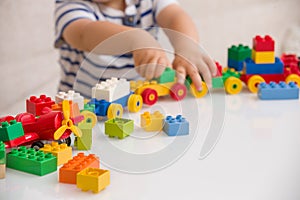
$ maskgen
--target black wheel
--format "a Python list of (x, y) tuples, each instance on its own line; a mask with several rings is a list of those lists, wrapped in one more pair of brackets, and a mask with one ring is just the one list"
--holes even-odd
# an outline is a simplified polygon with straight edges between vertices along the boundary
[(71, 137), (69, 137), (58, 141), (59, 144), (64, 143), (66, 143), (69, 147), (71, 144)]
[(44, 147), (44, 143), (40, 141), (35, 141), (37, 142), (32, 143), (31, 148), (36, 149), (34, 150), (39, 150), (39, 149)]

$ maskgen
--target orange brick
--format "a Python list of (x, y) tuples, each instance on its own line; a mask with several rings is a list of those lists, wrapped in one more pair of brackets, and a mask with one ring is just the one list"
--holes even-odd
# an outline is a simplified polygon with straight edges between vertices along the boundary
[(75, 155), (72, 160), (70, 160), (60, 168), (59, 173), (59, 182), (65, 183), (76, 184), (76, 177), (77, 173), (84, 169), (89, 167), (94, 168), (99, 168), (100, 166), (100, 162), (98, 156), (97, 158), (95, 154), (90, 154), (87, 156), (84, 155), (84, 153), (78, 153), (76, 157)]

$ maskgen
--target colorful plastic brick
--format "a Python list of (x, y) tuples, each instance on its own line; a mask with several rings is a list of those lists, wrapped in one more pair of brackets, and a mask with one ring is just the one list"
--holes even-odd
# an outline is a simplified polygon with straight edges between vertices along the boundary
[(58, 144), (58, 142), (53, 142), (50, 144), (45, 144), (43, 148), (39, 149), (45, 153), (52, 153), (56, 158), (57, 156), (57, 166), (61, 165), (68, 162), (71, 158), (72, 160), (72, 147), (67, 146), (67, 144), (66, 143)]
[(269, 84), (265, 83), (260, 83), (258, 87), (258, 98), (262, 100), (275, 100), (294, 99), (299, 99), (299, 88), (295, 82), (290, 82), (289, 84), (285, 84), (287, 83), (281, 81), (278, 84), (274, 82), (270, 82)]
[(2, 122), (1, 124), (0, 131), (0, 141), (9, 141), (19, 137), (23, 136), (24, 134), (23, 126), (22, 126), (21, 122), (16, 122), (16, 120), (11, 120), (10, 123), (6, 122)]
[(212, 88), (224, 88), (223, 80), (222, 76), (218, 77), (213, 77), (212, 80)]
[(256, 52), (261, 51), (274, 51), (275, 49), (275, 43), (273, 39), (268, 35), (264, 36), (266, 37), (257, 36), (253, 38), (253, 48)]
[(92, 121), (91, 119), (88, 119), (84, 121), (79, 123), (78, 126), (78, 127), (81, 131), (82, 132), (82, 136), (80, 138), (78, 137), (77, 136), (75, 141), (76, 141), (74, 145), (75, 146), (77, 147), (77, 150), (90, 150), (92, 146), (92, 130), (93, 126)]
[(146, 131), (161, 131), (163, 127), (164, 121), (164, 117), (161, 112), (157, 111), (153, 112), (155, 113), (150, 114), (150, 112), (145, 112), (142, 114), (141, 115), (141, 127)]
[(241, 74), (241, 73), (236, 71), (236, 70), (228, 68), (226, 69), (222, 72), (223, 83), (224, 82), (230, 77), (233, 77), (240, 78)]
[(252, 57), (253, 61), (257, 64), (261, 64), (274, 63), (275, 61), (275, 52), (273, 51), (260, 51), (256, 52), (255, 50), (252, 50)]
[(77, 173), (89, 167), (95, 168), (99, 168), (100, 164), (99, 158), (94, 154), (90, 154), (87, 156), (84, 155), (84, 153), (79, 153), (75, 156), (74, 156), (72, 160), (70, 160), (60, 168), (59, 173), (59, 182), (63, 183), (76, 184), (76, 177)]
[(84, 109), (83, 110), (89, 111), (94, 113), (95, 111), (95, 104), (91, 104), (87, 103), (88, 104), (84, 104)]
[(240, 61), (244, 61), (247, 58), (251, 58), (251, 49), (247, 46), (245, 46), (241, 44), (240, 44), (237, 46), (234, 45), (229, 48), (228, 49), (228, 60)]
[(121, 98), (129, 94), (130, 92), (130, 83), (126, 79), (110, 78), (112, 79), (107, 79), (107, 80), (95, 85), (96, 86), (92, 88), (92, 98), (96, 98), (98, 100), (105, 100), (108, 102), (113, 102), (113, 101)]
[(133, 120), (120, 118), (115, 118), (113, 119), (107, 120), (105, 123), (105, 134), (109, 136), (110, 137), (117, 137), (120, 139), (122, 139), (128, 136), (133, 132), (134, 128), (134, 124)]
[(40, 97), (32, 96), (28, 99), (26, 101), (26, 111), (30, 113), (31, 113), (36, 116), (41, 116), (39, 115), (43, 114), (43, 110), (46, 109), (46, 110), (51, 108), (51, 104), (52, 106), (55, 102), (50, 98), (52, 97), (48, 97), (45, 95), (40, 95)]
[(298, 66), (299, 59), (298, 59), (296, 54), (282, 54), (281, 59), (284, 64), (285, 67), (289, 67), (289, 68), (293, 66)]
[(86, 168), (78, 173), (76, 182), (78, 189), (79, 187), (82, 191), (86, 191), (90, 190), (94, 193), (97, 193), (104, 189), (105, 189), (106, 185), (107, 187), (110, 183), (110, 171), (96, 168)]
[(282, 62), (277, 56), (275, 59), (275, 63), (271, 64), (257, 64), (251, 59), (247, 59), (245, 60), (245, 64), (246, 66), (244, 70), (245, 70), (245, 74), (282, 74), (284, 71), (284, 67)]
[(5, 178), (6, 170), (6, 158), (5, 145), (1, 140), (0, 142), (0, 179), (1, 179)]
[(74, 103), (77, 103), (80, 110), (84, 109), (84, 97), (79, 94), (81, 93), (78, 93), (72, 90), (70, 90), (66, 93), (67, 92), (59, 92), (55, 97), (56, 104), (57, 103), (62, 102), (64, 100), (70, 100)]
[(217, 72), (216, 77), (222, 76), (222, 66), (219, 62), (215, 62), (215, 63), (217, 67)]
[(175, 70), (171, 69), (172, 68), (167, 67), (164, 72), (163, 72), (159, 78), (155, 79), (158, 83), (164, 83), (173, 82), (175, 81), (175, 77), (176, 73)]
[(228, 63), (227, 63), (229, 68), (232, 68), (236, 70), (237, 71), (242, 71), (244, 66), (244, 61), (237, 61), (229, 59), (228, 58)]
[(50, 153), (45, 153), (41, 151), (36, 151), (35, 149), (31, 148), (27, 148), (24, 146), (22, 146), (18, 149), (12, 149), (12, 151), (7, 154), (7, 167), (10, 168), (29, 173), (41, 176), (54, 172), (57, 170), (57, 158)]
[(180, 115), (177, 115), (175, 118), (171, 116), (167, 116), (164, 121), (164, 125), (163, 130), (168, 136), (173, 136), (188, 135), (189, 133), (189, 122), (184, 118)]

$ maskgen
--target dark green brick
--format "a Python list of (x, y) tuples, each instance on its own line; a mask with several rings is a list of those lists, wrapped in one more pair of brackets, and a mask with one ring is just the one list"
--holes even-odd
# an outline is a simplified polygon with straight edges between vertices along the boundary
[(228, 49), (228, 59), (236, 61), (242, 61), (246, 59), (247, 58), (251, 58), (252, 53), (251, 49), (247, 46), (245, 46), (241, 44), (240, 44), (237, 46), (234, 45), (229, 48)]

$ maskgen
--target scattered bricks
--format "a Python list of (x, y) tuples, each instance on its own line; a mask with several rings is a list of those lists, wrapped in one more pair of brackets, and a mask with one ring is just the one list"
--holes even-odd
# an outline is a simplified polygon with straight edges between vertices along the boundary
[(253, 61), (257, 64), (261, 64), (274, 63), (275, 61), (275, 52), (273, 51), (260, 51), (256, 52), (255, 50), (252, 50), (252, 57)]
[(99, 158), (94, 154), (90, 154), (87, 156), (84, 155), (84, 153), (78, 153), (76, 157), (75, 155), (72, 160), (70, 160), (60, 168), (59, 173), (59, 182), (63, 183), (76, 184), (76, 177), (77, 173), (81, 171), (86, 168), (90, 167), (95, 168), (99, 168), (100, 164)]
[(0, 141), (10, 141), (16, 138), (23, 136), (24, 134), (23, 126), (22, 126), (21, 122), (16, 122), (16, 120), (11, 120), (10, 123), (6, 122), (2, 122), (1, 124), (0, 131)]
[(81, 93), (78, 93), (72, 90), (70, 90), (66, 93), (67, 92), (60, 92), (56, 95), (55, 99), (56, 103), (59, 103), (63, 101), (64, 100), (70, 100), (74, 103), (77, 103), (80, 110), (84, 109), (84, 97), (79, 94)]
[(82, 191), (86, 191), (90, 190), (94, 193), (97, 193), (104, 189), (104, 188), (110, 184), (110, 171), (96, 168), (86, 168), (78, 173), (76, 182), (78, 189), (79, 187)]
[(189, 124), (187, 120), (180, 115), (177, 115), (176, 118), (174, 118), (171, 116), (167, 116), (165, 119), (163, 130), (168, 136), (173, 136), (188, 135), (189, 133)]
[(82, 134), (83, 135), (79, 138), (80, 137), (76, 137), (76, 142), (77, 150), (90, 150), (92, 145), (92, 130), (93, 126), (92, 119), (88, 118), (90, 119), (84, 120), (86, 121), (81, 122), (78, 124), (78, 128), (81, 130)]
[(57, 170), (57, 158), (50, 153), (45, 153), (41, 151), (36, 151), (35, 149), (31, 148), (27, 148), (24, 146), (22, 146), (18, 149), (12, 149), (12, 151), (7, 154), (7, 167), (10, 168), (29, 173), (41, 176), (48, 174)]
[(164, 117), (161, 112), (157, 111), (153, 112), (155, 113), (150, 114), (150, 112), (145, 112), (142, 114), (141, 115), (141, 127), (146, 131), (161, 131), (163, 127), (164, 119)]
[(1, 140), (0, 142), (0, 179), (4, 179), (5, 178), (6, 170), (6, 158), (5, 145)]
[(105, 134), (109, 136), (110, 137), (117, 137), (120, 139), (122, 139), (128, 136), (133, 132), (134, 128), (134, 124), (133, 120), (120, 118), (115, 118), (113, 119), (107, 120), (105, 123)]
[(245, 69), (245, 74), (282, 74), (284, 71), (283, 63), (281, 61), (277, 56), (275, 59), (275, 63), (267, 64), (257, 64), (251, 59), (246, 59), (245, 62), (245, 66), (246, 64), (244, 71)]
[(251, 58), (251, 49), (247, 46), (245, 46), (241, 44), (240, 44), (237, 46), (234, 45), (229, 48), (228, 49), (228, 60), (240, 61), (244, 61), (247, 58)]
[(60, 144), (57, 143), (59, 142), (53, 142), (50, 144), (45, 144), (43, 148), (39, 149), (45, 153), (52, 153), (56, 158), (57, 156), (57, 166), (61, 165), (62, 164), (67, 163), (71, 158), (72, 160), (72, 148), (68, 146), (64, 143)]
[(176, 73), (175, 70), (172, 69), (168, 67), (166, 68), (165, 69), (165, 70), (161, 75), (159, 78), (155, 79), (158, 83), (164, 83), (173, 82), (175, 81), (175, 77)]
[(274, 51), (275, 49), (275, 41), (268, 35), (267, 34), (264, 38), (260, 36), (257, 36), (253, 38), (253, 50), (258, 51), (256, 52), (261, 51)]
[(258, 98), (262, 100), (275, 100), (294, 99), (299, 99), (299, 89), (296, 83), (295, 82), (291, 82), (288, 84), (282, 81), (278, 83), (278, 84), (274, 82), (270, 82), (269, 84), (265, 83), (260, 83), (258, 87)]
[(36, 116), (41, 116), (39, 115), (43, 114), (43, 109), (47, 109), (46, 110), (51, 108), (51, 104), (52, 105), (55, 103), (51, 98), (46, 96), (47, 95), (40, 95), (40, 97), (39, 98), (35, 96), (31, 96), (30, 98), (26, 100), (26, 111), (30, 113), (31, 113)]

